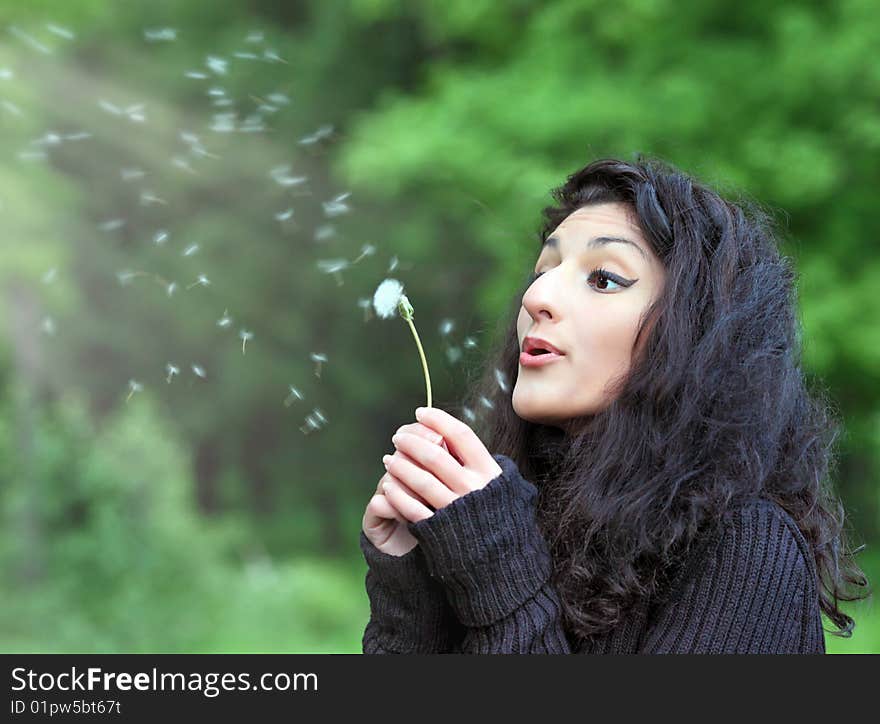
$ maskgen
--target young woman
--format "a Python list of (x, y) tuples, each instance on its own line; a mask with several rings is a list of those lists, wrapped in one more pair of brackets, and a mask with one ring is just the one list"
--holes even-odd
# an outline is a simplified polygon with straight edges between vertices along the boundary
[[(826, 481), (841, 425), (824, 393), (809, 392), (800, 363), (800, 331), (793, 266), (779, 252), (771, 218), (750, 201), (731, 203), (704, 185), (661, 162), (639, 158), (634, 164), (608, 158), (592, 162), (553, 192), (556, 205), (546, 208), (533, 272), (516, 303), (471, 401), (485, 395), (493, 405), (478, 430), (434, 407), (399, 429), (384, 475), (365, 512), (360, 542), (368, 567), (366, 582), (372, 612), (363, 637), (364, 653), (449, 652), (480, 653), (825, 653), (822, 613), (847, 637), (855, 624), (837, 605), (868, 595), (867, 581), (846, 544), (844, 508)], [(497, 384), (497, 370), (516, 383), (512, 390)]]

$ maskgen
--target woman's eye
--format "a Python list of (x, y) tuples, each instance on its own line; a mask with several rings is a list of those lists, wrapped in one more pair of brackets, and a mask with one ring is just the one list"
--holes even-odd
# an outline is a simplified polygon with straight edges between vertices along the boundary
[[(591, 280), (596, 279), (597, 290), (604, 291), (609, 290), (608, 284), (609, 282), (620, 288), (625, 288), (631, 286), (634, 282), (622, 278), (600, 267), (592, 270), (587, 278), (588, 284)], [(530, 284), (545, 273), (545, 272), (532, 273), (530, 280)]]

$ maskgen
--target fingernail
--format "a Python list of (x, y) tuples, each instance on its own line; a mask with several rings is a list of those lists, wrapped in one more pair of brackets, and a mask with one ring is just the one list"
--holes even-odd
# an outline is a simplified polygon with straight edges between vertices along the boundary
[(386, 454), (385, 456), (384, 454), (382, 459), (385, 466), (387, 467), (390, 461), (391, 457), (391, 456)]
[(415, 414), (417, 419), (421, 419), (421, 417), (424, 413), (426, 409), (426, 408), (422, 407), (418, 407), (417, 409), (416, 407)]

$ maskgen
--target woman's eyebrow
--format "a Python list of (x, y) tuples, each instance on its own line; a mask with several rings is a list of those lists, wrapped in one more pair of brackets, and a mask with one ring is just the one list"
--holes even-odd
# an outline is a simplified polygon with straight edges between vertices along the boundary
[[(612, 243), (622, 243), (634, 246), (647, 262), (649, 261), (642, 247), (631, 240), (619, 237), (607, 236), (599, 236), (588, 241), (584, 244), (588, 248), (593, 248), (598, 247)], [(551, 236), (542, 243), (542, 248), (549, 247), (558, 249), (559, 238)]]

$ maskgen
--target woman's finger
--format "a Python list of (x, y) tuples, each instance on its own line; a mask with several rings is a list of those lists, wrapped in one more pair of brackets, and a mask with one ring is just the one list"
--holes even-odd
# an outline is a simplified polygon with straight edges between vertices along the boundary
[(433, 511), (421, 504), (407, 492), (405, 485), (400, 485), (391, 481), (387, 481), (384, 485), (385, 495), (390, 503), (410, 522), (417, 522), (433, 516)]
[(378, 493), (373, 496), (370, 502), (373, 513), (378, 517), (391, 520), (394, 519), (402, 523), (407, 522), (403, 515), (392, 505), (383, 493)]

